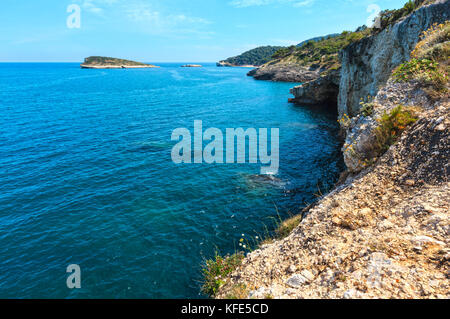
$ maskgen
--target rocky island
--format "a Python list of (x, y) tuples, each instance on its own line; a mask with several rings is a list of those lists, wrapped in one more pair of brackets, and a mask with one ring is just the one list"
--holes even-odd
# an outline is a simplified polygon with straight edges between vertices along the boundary
[(185, 64), (187, 65), (183, 65), (180, 67), (187, 68), (200, 68), (204, 66), (197, 64)]
[(86, 69), (116, 69), (137, 68), (157, 68), (158, 66), (151, 65), (133, 61), (122, 59), (108, 57), (92, 56), (87, 58), (86, 58), (83, 64), (81, 64), (81, 68)]
[(342, 150), (347, 168), (335, 188), (291, 219), (284, 222), (276, 232), (275, 238), (268, 238), (255, 249), (209, 260), (204, 267), (204, 292), (218, 298), (334, 298), (338, 299), (369, 298), (450, 298), (450, 183), (448, 178), (450, 171), (450, 104), (449, 100), (450, 22), (450, 0), (417, 0), (408, 2), (404, 8), (381, 12), (381, 29), (359, 30), (346, 45), (333, 54), (334, 68), (319, 66), (318, 78), (291, 90), (295, 97), (292, 101), (301, 105), (328, 102), (337, 109), (342, 133), (345, 140)]

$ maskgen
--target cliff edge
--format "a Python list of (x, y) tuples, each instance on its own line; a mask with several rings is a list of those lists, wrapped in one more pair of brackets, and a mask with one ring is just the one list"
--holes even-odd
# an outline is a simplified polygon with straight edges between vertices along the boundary
[[(342, 55), (342, 70), (339, 89), (340, 124), (346, 137), (343, 153), (348, 170), (343, 174), (340, 184), (331, 192), (323, 197), (300, 218), (301, 222), (288, 237), (265, 245), (250, 253), (237, 264), (235, 270), (220, 280), (220, 284), (215, 296), (219, 298), (412, 298), (450, 298), (450, 183), (448, 177), (450, 170), (450, 118), (449, 85), (450, 23), (447, 18), (449, 2), (439, 0), (422, 6), (384, 31), (349, 46)], [(394, 47), (381, 48), (382, 39)], [(367, 98), (362, 98), (368, 91), (374, 95)], [(310, 85), (313, 91), (321, 88), (319, 84), (315, 87)]]

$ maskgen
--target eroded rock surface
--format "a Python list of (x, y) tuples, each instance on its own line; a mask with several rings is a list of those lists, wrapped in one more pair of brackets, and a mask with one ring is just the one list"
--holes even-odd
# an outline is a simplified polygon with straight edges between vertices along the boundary
[(275, 64), (268, 64), (256, 69), (252, 70), (248, 73), (248, 76), (251, 76), (258, 80), (263, 80), (283, 82), (308, 82), (316, 79), (319, 77), (320, 73), (318, 69), (303, 67), (296, 64), (286, 64), (279, 63)]
[(435, 23), (442, 23), (450, 18), (450, 0), (439, 0), (430, 5), (424, 6), (391, 27), (387, 28), (379, 33), (352, 44), (342, 51), (340, 55), (342, 66), (341, 78), (339, 87), (338, 110), (340, 116), (346, 114), (351, 117), (357, 115), (360, 109), (359, 102), (369, 96), (375, 96), (380, 88), (384, 86), (391, 75), (393, 69), (405, 61), (409, 60), (411, 52), (420, 39), (421, 33)]
[(442, 101), (421, 114), (420, 119), (405, 132), (398, 143), (377, 161), (374, 166), (349, 179), (331, 193), (320, 200), (297, 229), (286, 239), (264, 246), (248, 255), (239, 269), (234, 272), (220, 292), (218, 298), (226, 298), (230, 290), (237, 284), (244, 285), (248, 290), (248, 298), (351, 298), (450, 298), (450, 227), (449, 202), (450, 184), (448, 180), (450, 151), (450, 106), (448, 101)]

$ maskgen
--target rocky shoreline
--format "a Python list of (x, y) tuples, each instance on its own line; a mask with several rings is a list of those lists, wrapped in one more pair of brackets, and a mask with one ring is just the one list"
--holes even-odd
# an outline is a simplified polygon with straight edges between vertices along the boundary
[[(450, 170), (450, 118), (449, 85), (447, 76), (445, 91), (438, 96), (430, 91), (430, 87), (412, 79), (399, 84), (392, 72), (399, 64), (409, 60), (411, 52), (420, 40), (422, 32), (439, 23), (445, 23), (447, 32), (450, 9), (449, 0), (438, 0), (420, 8), (390, 27), (353, 44), (341, 52), (342, 69), (322, 75), (291, 90), (295, 97), (290, 101), (301, 105), (329, 103), (338, 109), (341, 128), (346, 140), (342, 150), (347, 168), (336, 188), (322, 198), (308, 210), (299, 226), (286, 238), (267, 244), (248, 254), (234, 272), (227, 277), (215, 298), (232, 298), (237, 295), (247, 298), (387, 298), (450, 298), (450, 184), (448, 177)], [(383, 150), (379, 146), (381, 128), (397, 141)], [(443, 43), (437, 43), (440, 47), (449, 45), (444, 33)], [(399, 133), (384, 122), (395, 121), (387, 123), (401, 128)], [(398, 124), (400, 120), (410, 124)]]
[[(450, 227), (449, 204), (450, 185), (448, 181), (450, 150), (450, 105), (448, 98), (432, 103), (422, 95), (410, 102), (422, 107), (419, 120), (402, 135), (401, 140), (371, 166), (356, 174), (349, 174), (335, 190), (320, 199), (290, 236), (280, 241), (266, 245), (246, 256), (242, 264), (229, 278), (216, 298), (230, 298), (237, 286), (244, 287), (248, 298), (450, 298), (450, 241), (449, 236)], [(396, 84), (390, 83), (376, 99), (385, 99), (393, 101), (385, 108), (390, 108), (400, 100), (403, 94), (415, 94), (415, 86), (405, 86), (401, 92), (397, 90)]]
[(289, 102), (301, 105), (317, 105), (328, 104), (335, 108), (337, 104), (337, 100), (339, 92), (340, 74), (340, 69), (331, 72), (324, 76), (319, 76), (318, 78), (301, 85), (295, 87), (290, 90), (290, 93), (294, 95), (294, 98), (289, 99)]
[(216, 65), (218, 67), (235, 67), (252, 68), (256, 68), (256, 66), (252, 65), (238, 65), (232, 64), (228, 62), (224, 61), (219, 61), (221, 62), (217, 62)]
[(320, 70), (312, 68), (307, 67), (303, 67), (296, 64), (268, 64), (250, 71), (247, 75), (251, 76), (257, 80), (264, 80), (278, 82), (307, 82), (312, 81), (320, 77)]

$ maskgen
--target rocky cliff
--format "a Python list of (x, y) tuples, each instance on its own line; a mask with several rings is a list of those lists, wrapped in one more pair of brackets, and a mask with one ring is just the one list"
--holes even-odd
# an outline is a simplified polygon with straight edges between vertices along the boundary
[[(360, 101), (370, 96), (375, 96), (380, 88), (385, 85), (393, 69), (401, 63), (409, 59), (412, 50), (419, 40), (421, 33), (435, 23), (441, 23), (449, 19), (450, 13), (450, 2), (446, 0), (438, 0), (430, 5), (426, 5), (389, 27), (374, 35), (366, 36), (359, 40), (350, 44), (340, 52), (341, 70), (339, 77), (319, 79), (312, 83), (306, 83), (291, 90), (294, 97), (291, 101), (298, 104), (320, 104), (337, 96), (336, 102), (340, 118), (345, 114), (351, 118), (360, 112)], [(340, 82), (336, 88), (336, 81)]]
[(252, 252), (245, 258), (241, 266), (230, 276), (218, 294), (217, 298), (233, 298), (237, 293), (248, 298), (335, 298), (339, 299), (368, 298), (450, 298), (450, 225), (449, 204), (450, 184), (448, 180), (450, 151), (450, 106), (448, 102), (442, 101), (420, 115), (420, 119), (402, 136), (400, 141), (378, 160), (376, 164), (355, 177), (351, 178), (324, 197), (308, 213), (299, 226), (286, 238)]
[(302, 85), (294, 87), (289, 92), (296, 97), (289, 100), (289, 102), (294, 103), (301, 105), (308, 105), (327, 104), (333, 107), (336, 107), (337, 100), (339, 91), (340, 77), (340, 69), (330, 72), (324, 76), (319, 76), (315, 79), (308, 82)]
[[(218, 298), (232, 298), (237, 296), (254, 298), (450, 298), (450, 183), (448, 179), (450, 171), (450, 85), (448, 76), (450, 43), (449, 1), (438, 0), (430, 5), (424, 6), (387, 29), (351, 45), (342, 54), (342, 73), (338, 82), (336, 76), (325, 81), (321, 78), (293, 90), (298, 102), (322, 101), (321, 92), (328, 96), (338, 96), (339, 119), (346, 136), (343, 152), (348, 171), (344, 173), (338, 186), (305, 212), (299, 226), (286, 238), (267, 244), (248, 254), (234, 272), (228, 276), (217, 294)], [(435, 22), (446, 22), (431, 28), (420, 42), (420, 35)], [(414, 61), (407, 62), (413, 49)], [(326, 89), (337, 86), (337, 90)]]
[(265, 80), (279, 82), (308, 82), (319, 78), (320, 74), (320, 70), (316, 68), (306, 67), (291, 63), (282, 64), (278, 63), (279, 64), (268, 64), (263, 67), (258, 68), (253, 70), (248, 73), (248, 76), (252, 76), (257, 80)]
[[(299, 45), (280, 49), (272, 55), (272, 60), (263, 65), (257, 69), (251, 71), (247, 74), (258, 80), (282, 81), (287, 82), (308, 82), (316, 80), (323, 77), (316, 86), (321, 88), (323, 93), (330, 91), (329, 97), (322, 100), (336, 99), (335, 89), (339, 80), (336, 76), (338, 76), (340, 65), (338, 53), (341, 49), (365, 36), (369, 31), (367, 28), (361, 27), (354, 32), (345, 31), (340, 34), (335, 34), (316, 38), (306, 41)], [(328, 89), (322, 88), (322, 84), (331, 84)], [(308, 98), (303, 98), (302, 101), (308, 101)]]
[(375, 96), (380, 88), (385, 85), (393, 69), (401, 63), (409, 59), (411, 52), (419, 40), (421, 33), (435, 23), (442, 23), (450, 18), (450, 2), (446, 0), (440, 0), (430, 5), (423, 6), (391, 27), (386, 28), (377, 34), (363, 39), (350, 45), (340, 53), (342, 67), (338, 99), (338, 110), (340, 115), (346, 114), (351, 117), (359, 113), (360, 101), (368, 96)]

